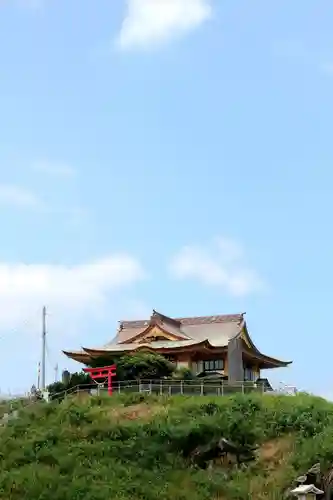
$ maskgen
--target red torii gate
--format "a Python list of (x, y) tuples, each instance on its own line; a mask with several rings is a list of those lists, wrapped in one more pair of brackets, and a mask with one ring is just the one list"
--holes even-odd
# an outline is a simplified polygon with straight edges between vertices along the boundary
[(116, 376), (116, 366), (114, 363), (114, 365), (96, 368), (84, 368), (83, 370), (84, 372), (89, 374), (89, 375), (92, 379), (93, 380), (97, 382), (98, 380), (103, 378), (107, 378), (108, 382), (108, 393), (111, 397), (112, 393), (112, 377)]

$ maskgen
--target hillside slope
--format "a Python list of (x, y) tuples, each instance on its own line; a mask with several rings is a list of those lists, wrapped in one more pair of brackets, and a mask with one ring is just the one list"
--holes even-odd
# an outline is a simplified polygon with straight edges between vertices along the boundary
[[(130, 499), (161, 500), (216, 500), (279, 499), (299, 473), (303, 473), (316, 462), (320, 462), (323, 468), (329, 468), (333, 462), (333, 405), (322, 399), (305, 395), (293, 396), (237, 396), (228, 398), (184, 397), (159, 398), (146, 396), (142, 402), (139, 394), (122, 397), (91, 397), (70, 399), (59, 404), (39, 403), (22, 411), (21, 418), (0, 429), (0, 499), (79, 500), (126, 500)], [(240, 467), (233, 464), (217, 463), (208, 471), (192, 466), (183, 453), (195, 444), (204, 444), (221, 435), (242, 445), (259, 444), (256, 460)]]

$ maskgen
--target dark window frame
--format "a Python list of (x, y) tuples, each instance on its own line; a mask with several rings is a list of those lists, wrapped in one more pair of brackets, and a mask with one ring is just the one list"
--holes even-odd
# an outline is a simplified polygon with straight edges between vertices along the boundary
[(224, 369), (224, 359), (220, 358), (216, 359), (203, 360), (203, 366), (204, 372), (209, 372), (220, 371)]

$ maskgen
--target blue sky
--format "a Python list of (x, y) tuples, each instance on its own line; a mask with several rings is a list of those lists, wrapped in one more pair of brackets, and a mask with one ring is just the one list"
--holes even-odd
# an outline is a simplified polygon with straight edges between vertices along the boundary
[(77, 367), (60, 354), (61, 349), (100, 345), (113, 338), (118, 320), (144, 317), (154, 308), (172, 316), (246, 312), (249, 331), (261, 351), (293, 362), (292, 366), (269, 375), (273, 380), (332, 397), (333, 378), (329, 370), (333, 345), (330, 320), (333, 239), (331, 235), (333, 70), (333, 4), (327, 0), (279, 1), (140, 0), (91, 2), (87, 0), (4, 0), (0, 7), (0, 222), (2, 233), (0, 252), (0, 338), (2, 353), (0, 372), (1, 392), (27, 390), (35, 380), (40, 351), (41, 310), (44, 303), (48, 309), (48, 382), (53, 380), (53, 367), (57, 361), (60, 369)]

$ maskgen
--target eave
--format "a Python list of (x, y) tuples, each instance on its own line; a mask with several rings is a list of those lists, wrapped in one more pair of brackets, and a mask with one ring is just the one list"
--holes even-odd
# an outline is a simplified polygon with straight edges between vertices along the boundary
[(93, 358), (105, 357), (109, 355), (121, 355), (125, 352), (130, 352), (126, 350), (115, 350), (101, 349), (97, 349), (83, 348), (87, 355), (90, 359)]
[(259, 352), (259, 351), (256, 352), (251, 350), (244, 347), (243, 348), (243, 354), (247, 355), (249, 358), (254, 359), (258, 361), (261, 368), (264, 369), (276, 368), (281, 367), (285, 367), (289, 366), (292, 362), (293, 361), (286, 361), (280, 360), (276, 358), (271, 357)]
[(75, 361), (85, 364), (89, 362), (91, 360), (91, 356), (85, 351), (84, 350), (80, 351), (63, 351), (65, 350), (61, 351), (69, 358), (74, 360)]
[[(160, 353), (171, 354), (175, 353), (196, 351), (201, 350), (214, 351), (217, 349), (213, 346), (212, 346), (208, 340), (203, 340), (192, 344), (186, 345), (182, 345), (174, 347), (170, 346), (154, 346), (153, 343), (142, 344), (138, 344), (130, 348), (126, 348), (126, 344), (123, 344), (125, 349), (95, 349), (87, 348), (83, 347), (83, 350), (88, 354), (90, 358), (104, 357), (108, 355), (121, 355), (124, 353), (131, 353), (141, 351), (159, 352)], [(121, 343), (117, 345), (121, 347)]]
[(249, 334), (246, 323), (244, 320), (241, 331), (239, 335), (240, 337), (243, 331), (248, 342), (251, 347), (250, 350), (247, 346), (243, 346), (243, 352), (250, 357), (257, 359), (267, 366), (262, 366), (263, 369), (267, 368), (286, 367), (290, 365), (293, 361), (283, 361), (276, 358), (271, 357), (262, 353), (255, 345), (252, 340)]

